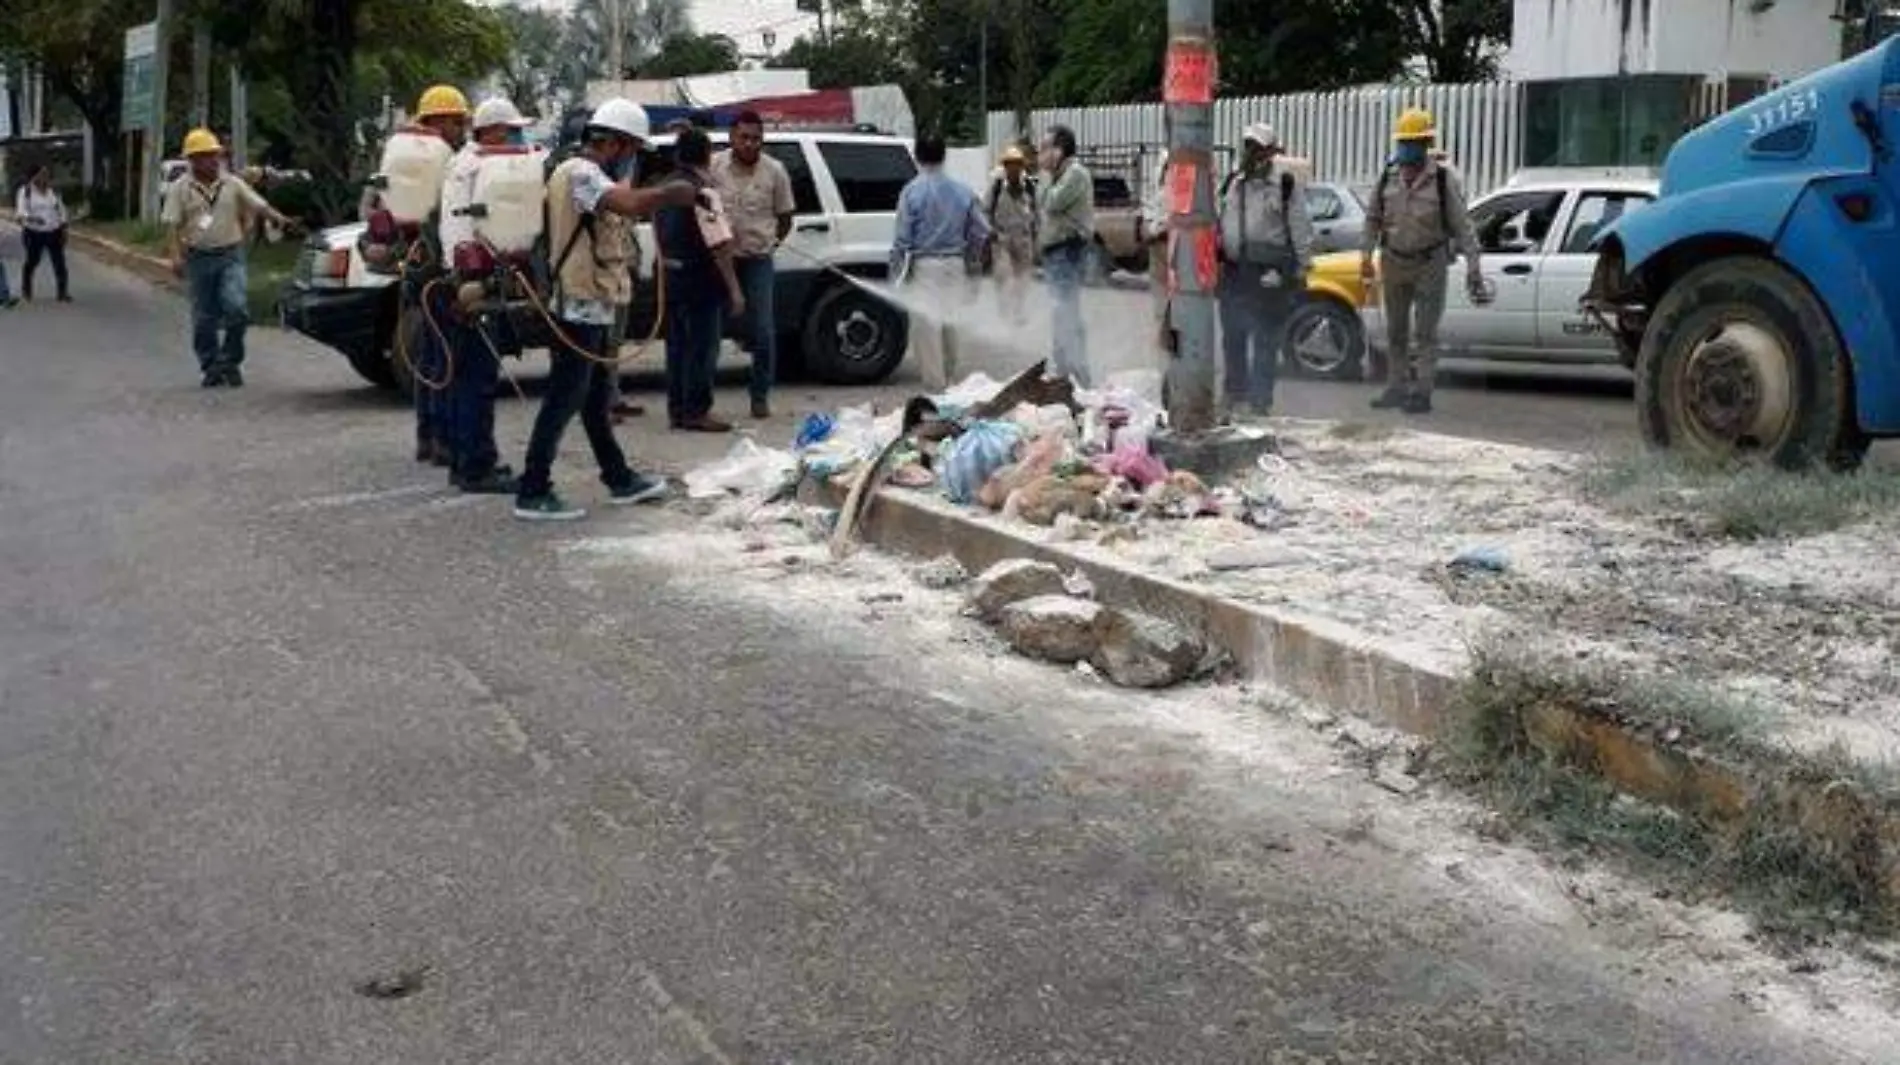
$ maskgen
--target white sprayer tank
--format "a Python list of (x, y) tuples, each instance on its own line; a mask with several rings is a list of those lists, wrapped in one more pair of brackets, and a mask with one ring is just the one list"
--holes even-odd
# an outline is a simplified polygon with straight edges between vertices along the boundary
[(531, 252), (543, 232), (546, 189), (544, 177), (545, 153), (538, 150), (504, 149), (484, 152), (476, 172), (471, 203), (484, 209), (473, 218), (475, 234), (501, 255), (521, 255)]
[(418, 224), (426, 221), (439, 205), (442, 187), (453, 152), (448, 142), (430, 130), (402, 129), (391, 135), (385, 145), (379, 170), (385, 183), (381, 196), (383, 206), (399, 224)]

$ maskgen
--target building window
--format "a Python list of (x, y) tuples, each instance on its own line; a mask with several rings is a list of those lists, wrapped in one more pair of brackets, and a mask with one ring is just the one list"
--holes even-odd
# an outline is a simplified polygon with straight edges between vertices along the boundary
[(1575, 79), (1528, 83), (1525, 96), (1524, 163), (1530, 167), (1659, 167), (1672, 144), (1702, 117), (1702, 79), (1695, 75), (1643, 75), (1620, 78)]

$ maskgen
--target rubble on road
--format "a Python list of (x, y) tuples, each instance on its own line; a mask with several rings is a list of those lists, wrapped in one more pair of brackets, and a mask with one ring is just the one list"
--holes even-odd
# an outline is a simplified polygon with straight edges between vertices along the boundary
[(784, 498), (799, 477), (847, 485), (857, 469), (895, 441), (889, 487), (933, 506), (955, 507), (1090, 560), (1200, 586), (1224, 598), (1350, 627), (1397, 657), (1452, 675), (1465, 671), (1473, 644), (1495, 633), (1532, 634), (1562, 657), (1685, 679), (1770, 706), (1764, 739), (1815, 752), (1838, 742), (1857, 756), (1900, 761), (1900, 575), (1871, 564), (1900, 525), (1892, 516), (1832, 531), (1751, 542), (1720, 542), (1676, 513), (1627, 514), (1590, 498), (1588, 457), (1390, 428), (1272, 418), (1276, 448), (1233, 483), (1206, 484), (1189, 472), (1170, 470), (1147, 451), (1148, 437), (1164, 420), (1149, 383), (1125, 378), (1098, 390), (1059, 391), (1063, 383), (1024, 376), (1006, 384), (978, 375), (900, 410), (846, 409), (807, 422), (791, 450), (777, 451), (742, 440), (727, 458), (688, 477), (695, 492), (722, 491), (755, 507)]

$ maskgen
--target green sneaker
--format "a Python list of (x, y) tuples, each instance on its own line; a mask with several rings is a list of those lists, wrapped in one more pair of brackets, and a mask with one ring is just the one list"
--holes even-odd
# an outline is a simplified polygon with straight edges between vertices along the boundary
[(513, 511), (517, 518), (529, 521), (574, 521), (585, 517), (586, 511), (582, 508), (568, 505), (553, 492), (533, 497), (518, 497)]
[(652, 478), (636, 473), (633, 480), (627, 484), (610, 489), (609, 504), (616, 506), (629, 506), (663, 499), (668, 494), (668, 485), (664, 479)]

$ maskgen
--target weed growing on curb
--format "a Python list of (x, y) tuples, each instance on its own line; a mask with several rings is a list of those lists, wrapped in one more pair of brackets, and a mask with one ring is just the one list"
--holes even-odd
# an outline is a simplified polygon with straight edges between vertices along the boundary
[(1600, 457), (1584, 467), (1580, 483), (1585, 496), (1610, 509), (1640, 517), (1685, 520), (1702, 535), (1735, 540), (1794, 538), (1838, 529), (1900, 508), (1900, 474), (1868, 470), (1845, 474), (1791, 473), (1761, 464), (1714, 464), (1677, 455), (1642, 452)]
[[(1453, 706), (1457, 721), (1445, 749), (1445, 769), (1453, 780), (1482, 794), (1508, 825), (1539, 843), (1623, 859), (1690, 896), (1721, 892), (1754, 917), (1764, 932), (1793, 937), (1840, 929), (1885, 933), (1900, 931), (1900, 905), (1885, 896), (1876, 848), (1865, 847), (1878, 815), (1897, 809), (1892, 773), (1837, 758), (1807, 759), (1750, 740), (1757, 714), (1751, 706), (1685, 683), (1629, 679), (1541, 656), (1523, 644), (1493, 639), (1473, 648), (1473, 667)], [(1596, 750), (1552, 722), (1609, 722), (1650, 735), (1661, 746), (1684, 749), (1685, 767), (1694, 749), (1761, 776), (1738, 814), (1711, 807), (1675, 809), (1617, 792), (1601, 773)], [(1823, 832), (1803, 819), (1817, 811), (1776, 782), (1822, 783), (1802, 794), (1830, 793), (1838, 783), (1848, 790), (1828, 811), (1845, 831)]]

